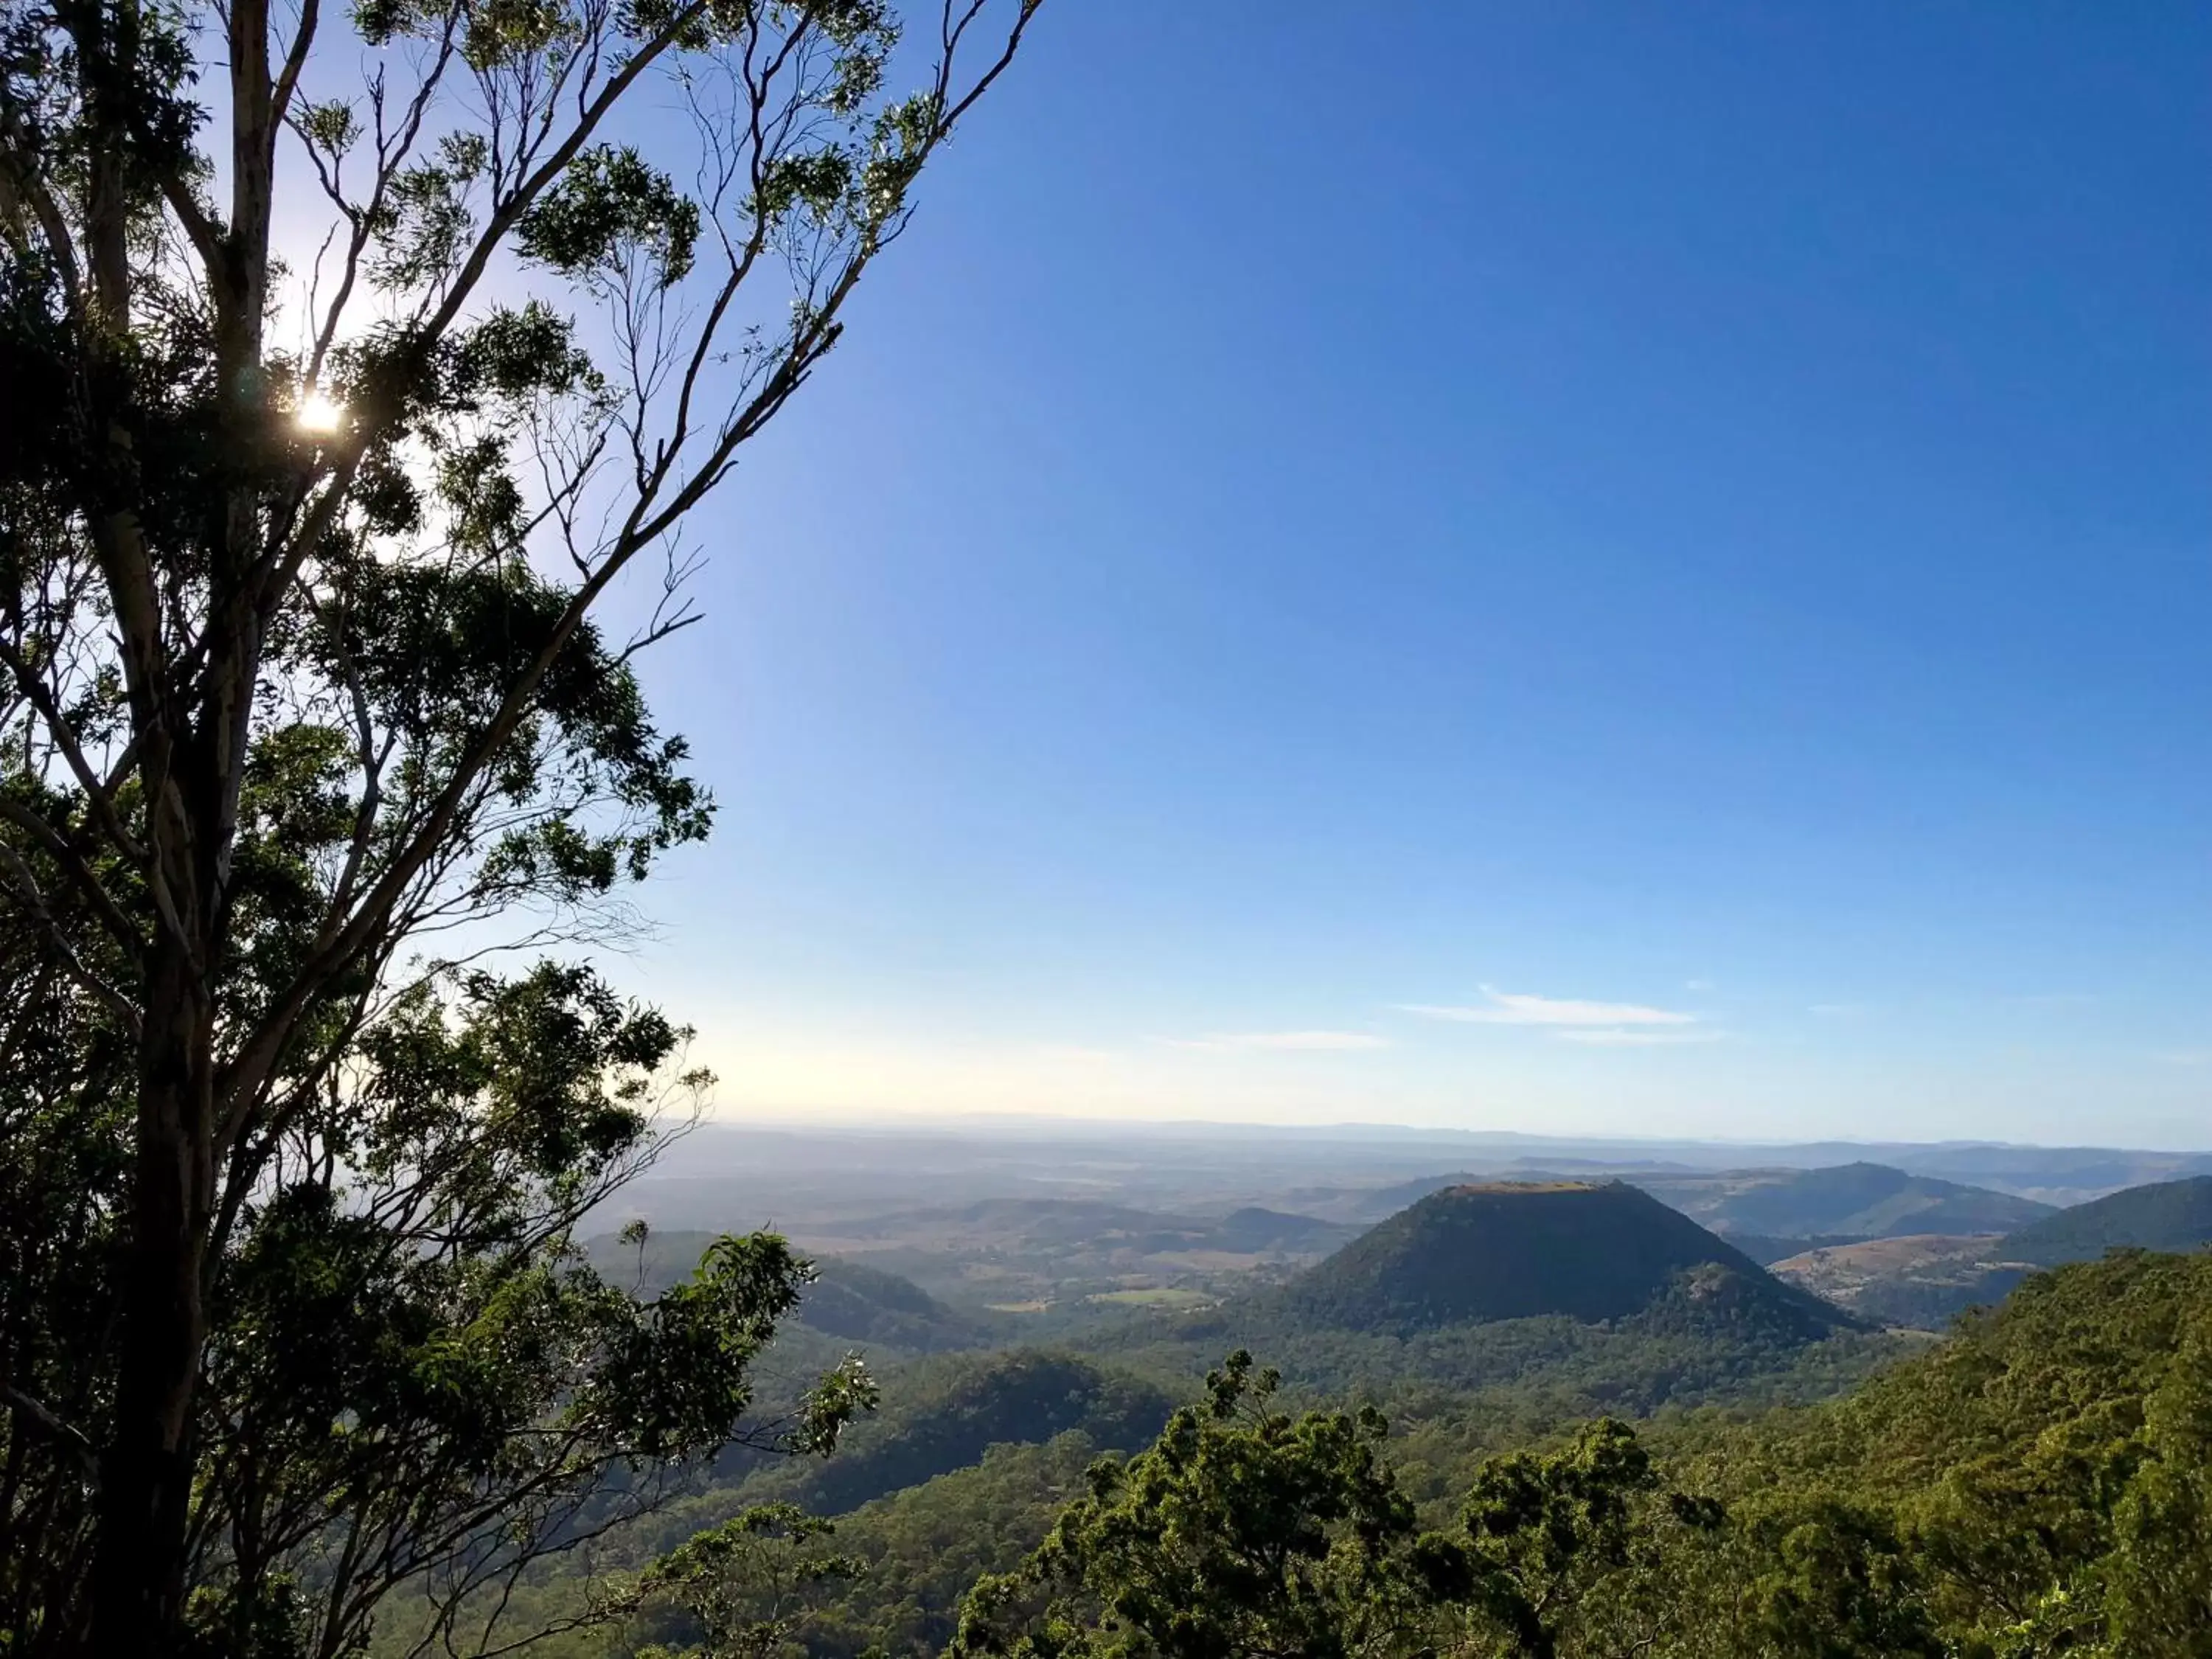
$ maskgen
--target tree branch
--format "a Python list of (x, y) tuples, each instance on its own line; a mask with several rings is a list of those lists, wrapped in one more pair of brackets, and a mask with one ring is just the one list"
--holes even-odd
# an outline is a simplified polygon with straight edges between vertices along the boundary
[(11, 1384), (0, 1384), (0, 1399), (46, 1434), (70, 1447), (89, 1478), (96, 1478), (98, 1467), (97, 1451), (88, 1436), (34, 1397)]

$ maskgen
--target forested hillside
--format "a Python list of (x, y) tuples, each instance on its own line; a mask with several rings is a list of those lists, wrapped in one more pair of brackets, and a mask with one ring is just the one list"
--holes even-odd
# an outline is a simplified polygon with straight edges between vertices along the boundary
[(2165, 1251), (2188, 1251), (2212, 1243), (2212, 1176), (2196, 1177), (2131, 1188), (2057, 1213), (2006, 1237), (2000, 1250), (2004, 1258), (2044, 1265), (2093, 1259), (2109, 1249), (2127, 1248)]
[[(1006, 1334), (1004, 1325), (978, 1313), (952, 1309), (900, 1275), (830, 1256), (814, 1260), (791, 1323), (821, 1337), (867, 1350), (896, 1354), (930, 1353), (983, 1346)], [(582, 1247), (588, 1260), (605, 1277), (642, 1294), (657, 1294), (689, 1276), (715, 1236), (698, 1231), (653, 1231), (639, 1229), (626, 1236), (606, 1233), (586, 1241)]]
[(973, 1464), (994, 1445), (1040, 1443), (1074, 1432), (1101, 1449), (1129, 1450), (1142, 1445), (1158, 1431), (1176, 1401), (1158, 1386), (1118, 1370), (1066, 1355), (1022, 1349), (1001, 1354), (951, 1357), (896, 1373), (884, 1405), (874, 1417), (855, 1426), (836, 1455), (824, 1461), (775, 1464), (746, 1485), (749, 1501), (790, 1501), (815, 1514), (833, 1515)]
[[(1294, 1412), (1257, 1365), (1232, 1362), (1140, 1456), (1083, 1472), (1100, 1447), (1077, 1432), (1032, 1447), (1006, 1447), (843, 1516), (820, 1534), (788, 1513), (727, 1522), (726, 1503), (694, 1502), (666, 1519), (716, 1523), (678, 1565), (610, 1581), (635, 1607), (619, 1623), (553, 1650), (612, 1659), (706, 1639), (752, 1618), (769, 1651), (821, 1655), (1024, 1654), (1345, 1652), (1626, 1659), (1840, 1659), (1856, 1656), (2197, 1659), (2212, 1621), (2212, 1260), (2133, 1253), (2035, 1278), (2006, 1304), (1835, 1402), (1756, 1414), (1705, 1411), (1635, 1427), (1616, 1421), (1489, 1431), (1407, 1396), (1395, 1425), (1372, 1410)], [(530, 1589), (533, 1618), (584, 1593), (574, 1577)]]
[(1731, 1246), (1631, 1186), (1565, 1182), (1464, 1184), (1432, 1194), (1370, 1231), (1272, 1298), (1285, 1318), (1305, 1328), (1400, 1334), (1517, 1318), (1563, 1316), (1586, 1323), (1643, 1318), (1662, 1322), (1670, 1316), (1758, 1325), (1811, 1340), (1850, 1324), (1846, 1316), (1774, 1280)]

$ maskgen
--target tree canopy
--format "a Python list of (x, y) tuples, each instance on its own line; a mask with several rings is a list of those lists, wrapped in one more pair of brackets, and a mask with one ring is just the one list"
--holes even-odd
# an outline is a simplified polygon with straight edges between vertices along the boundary
[(855, 286), (908, 226), (920, 174), (1017, 52), (1038, 0), (949, 0), (910, 30), (884, 0), (358, 0), (343, 13), (251, 0), (9, 0), (0, 21), (0, 385), (36, 419), (0, 422), (0, 1158), (7, 1184), (0, 1348), (8, 1434), (0, 1623), (11, 1652), (347, 1651), (394, 1584), (436, 1583), (448, 1601), (650, 1495), (656, 1468), (747, 1434), (819, 1444), (861, 1392), (836, 1377), (783, 1430), (744, 1430), (748, 1367), (804, 1273), (775, 1240), (714, 1245), (698, 1273), (644, 1302), (616, 1295), (570, 1248), (575, 1220), (650, 1153), (657, 1114), (697, 1092), (680, 1030), (562, 954), (633, 925), (622, 891), (710, 827), (714, 804), (646, 705), (639, 653), (696, 620), (684, 585), (702, 550), (686, 524), (838, 343)]
[(981, 1581), (968, 1601), (955, 1651), (1042, 1659), (1054, 1655), (1460, 1654), (1540, 1659), (1873, 1659), (1915, 1655), (1965, 1659), (2203, 1659), (2212, 1644), (2212, 1258), (2125, 1254), (2033, 1279), (2005, 1306), (1842, 1401), (1809, 1411), (1676, 1430), (1663, 1461), (1627, 1425), (1602, 1419), (1545, 1445), (1485, 1458), (1469, 1471), (1454, 1515), (1419, 1527), (1379, 1415), (1317, 1411), (1296, 1419), (1268, 1407), (1269, 1379), (1241, 1354), (1212, 1380), (1210, 1404), (1180, 1412), (1155, 1446), (1122, 1466), (1107, 1461), (1022, 1568)]

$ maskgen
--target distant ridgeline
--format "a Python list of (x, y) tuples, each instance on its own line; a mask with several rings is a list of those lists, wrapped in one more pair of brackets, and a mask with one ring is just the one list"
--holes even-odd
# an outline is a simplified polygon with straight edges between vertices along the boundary
[(1773, 1263), (1777, 1274), (1875, 1319), (1937, 1329), (1969, 1307), (1995, 1305), (2035, 1271), (2069, 1263), (2095, 1261), (2114, 1249), (2185, 1254), (2212, 1245), (2212, 1177), (2197, 1176), (2130, 1188), (2045, 1216), (2002, 1237), (1960, 1238), (1932, 1235), (1863, 1241), (1806, 1241), (1812, 1248)]
[(2003, 1259), (2046, 1266), (2095, 1259), (2111, 1249), (2123, 1248), (2178, 1253), (2197, 1250), (2212, 1242), (2212, 1176), (2134, 1187), (2055, 1213), (2006, 1237), (2000, 1250)]
[(1825, 1235), (1869, 1237), (1914, 1234), (1966, 1235), (2009, 1231), (2054, 1213), (2054, 1206), (2034, 1200), (1863, 1161), (1802, 1170), (1695, 1180), (1652, 1180), (1647, 1188), (1706, 1224), (1729, 1233), (1806, 1237)]
[[(1732, 1241), (1833, 1240), (1912, 1234), (1964, 1235), (2008, 1232), (2054, 1213), (2054, 1206), (2033, 1199), (1863, 1161), (1813, 1168), (1621, 1171), (1619, 1176)], [(1464, 1173), (1386, 1187), (1367, 1195), (1362, 1212), (1378, 1219), (1434, 1191), (1458, 1185), (1483, 1183), (1491, 1178)], [(1539, 1183), (1593, 1179), (1579, 1172), (1561, 1174), (1533, 1168), (1514, 1173), (1514, 1181)]]

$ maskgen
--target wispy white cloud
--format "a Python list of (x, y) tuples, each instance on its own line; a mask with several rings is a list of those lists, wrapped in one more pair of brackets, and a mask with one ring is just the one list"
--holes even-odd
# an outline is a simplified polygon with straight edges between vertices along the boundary
[(1641, 1047), (1700, 1044), (1723, 1041), (1725, 1033), (1711, 1030), (1667, 1030), (1606, 1028), (1562, 1028), (1550, 1033), (1557, 1040), (1589, 1046), (1613, 1047)]
[(1693, 978), (1684, 982), (1683, 989), (1687, 992), (1698, 994), (1710, 993), (1717, 989), (1717, 984), (1709, 979)]
[(1369, 1033), (1322, 1030), (1269, 1032), (1212, 1033), (1195, 1038), (1164, 1039), (1170, 1046), (1188, 1049), (1218, 1052), (1279, 1051), (1301, 1052), (1349, 1052), (1389, 1048), (1388, 1039)]
[(1698, 1023), (1697, 1014), (1645, 1006), (1551, 998), (1534, 994), (1504, 993), (1486, 986), (1480, 988), (1486, 1001), (1474, 1006), (1403, 1005), (1404, 1011), (1431, 1018), (1462, 1023), (1553, 1027), (1686, 1026)]

